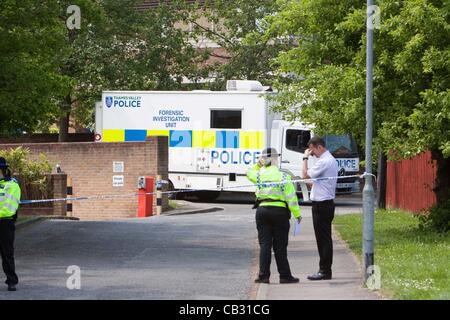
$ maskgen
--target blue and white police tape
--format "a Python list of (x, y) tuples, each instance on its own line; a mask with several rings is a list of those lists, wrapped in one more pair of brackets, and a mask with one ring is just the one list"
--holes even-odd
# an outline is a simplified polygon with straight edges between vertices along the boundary
[[(170, 194), (183, 193), (205, 191), (221, 191), (231, 189), (243, 188), (247, 188), (257, 186), (261, 186), (265, 187), (272, 186), (276, 186), (289, 183), (305, 182), (306, 183), (316, 181), (332, 180), (352, 178), (359, 178), (361, 179), (368, 175), (373, 176), (376, 180), (376, 176), (373, 174), (364, 173), (361, 175), (337, 176), (331, 177), (325, 177), (305, 179), (294, 179), (290, 181), (271, 182), (255, 183), (244, 185), (222, 187), (218, 187), (214, 190), (215, 189), (182, 189), (170, 191), (164, 191), (160, 194)], [(134, 197), (139, 195), (139, 193), (132, 193), (128, 194), (100, 195), (73, 197), (61, 198), (47, 199), (25, 200), (21, 200), (19, 204), (45, 203), (48, 202), (71, 201), (92, 200), (96, 200), (118, 198)], [(157, 185), (167, 184), (170, 182), (166, 180), (161, 180), (156, 182)], [(149, 192), (145, 195), (156, 195), (156, 192)]]

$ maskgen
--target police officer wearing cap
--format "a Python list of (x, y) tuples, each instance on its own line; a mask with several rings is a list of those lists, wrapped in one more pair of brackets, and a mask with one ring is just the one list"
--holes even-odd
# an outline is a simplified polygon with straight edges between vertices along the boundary
[(7, 278), (5, 282), (8, 286), (8, 291), (16, 291), (16, 286), (18, 282), (18, 278), (15, 272), (14, 249), (15, 227), (15, 223), (17, 216), (17, 211), (20, 201), (21, 190), (16, 180), (11, 177), (11, 172), (4, 158), (0, 156), (0, 250), (2, 261), (3, 270)]
[(260, 247), (259, 266), (259, 275), (255, 282), (258, 283), (269, 283), (272, 245), (275, 254), (275, 258), (280, 278), (280, 283), (295, 283), (300, 282), (298, 278), (292, 276), (287, 256), (287, 249), (290, 224), (289, 223), (291, 212), (300, 223), (301, 217), (300, 210), (295, 188), (289, 175), (280, 171), (278, 167), (278, 159), (279, 155), (275, 148), (266, 148), (263, 152), (257, 164), (248, 171), (247, 176), (250, 181), (256, 184), (257, 188), (256, 193), (256, 202), (254, 208), (257, 208), (256, 215), (256, 222)]

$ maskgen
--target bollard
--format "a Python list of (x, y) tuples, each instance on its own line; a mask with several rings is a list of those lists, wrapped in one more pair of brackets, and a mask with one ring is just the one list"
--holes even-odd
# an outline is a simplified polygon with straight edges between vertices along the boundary
[(161, 176), (159, 175), (157, 175), (156, 188), (156, 215), (160, 215), (162, 212), (162, 185)]
[[(67, 193), (66, 193), (68, 197), (72, 197), (73, 195), (73, 191), (72, 180), (71, 176), (67, 176)], [(67, 211), (66, 215), (70, 217), (71, 216), (73, 216), (73, 205), (72, 201), (67, 201), (66, 204), (66, 211)]]
[(153, 213), (153, 194), (147, 194), (154, 192), (154, 186), (155, 182), (153, 177), (145, 176), (140, 176), (138, 182), (138, 211), (137, 216), (141, 218), (151, 216)]

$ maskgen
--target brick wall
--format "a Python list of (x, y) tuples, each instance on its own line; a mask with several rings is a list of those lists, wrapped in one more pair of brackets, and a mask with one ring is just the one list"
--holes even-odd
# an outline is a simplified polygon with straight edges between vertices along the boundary
[[(167, 137), (148, 137), (146, 142), (97, 143), (93, 142), (60, 143), (18, 144), (0, 144), (0, 149), (9, 149), (21, 146), (29, 148), (33, 157), (38, 157), (40, 153), (44, 153), (53, 165), (59, 164), (61, 169), (72, 179), (73, 197), (100, 195), (124, 195), (136, 193), (138, 177), (147, 175), (152, 176), (161, 175), (163, 180), (168, 178), (168, 144)], [(84, 219), (108, 219), (132, 217), (136, 217), (137, 211), (137, 196), (131, 196), (109, 199), (73, 201), (73, 211), (66, 214)], [(113, 187), (113, 175), (124, 175), (124, 187)], [(119, 161), (124, 162), (124, 173), (113, 173), (113, 161)], [(163, 210), (168, 208), (168, 200), (163, 198)], [(156, 213), (156, 199), (154, 199), (154, 213)]]

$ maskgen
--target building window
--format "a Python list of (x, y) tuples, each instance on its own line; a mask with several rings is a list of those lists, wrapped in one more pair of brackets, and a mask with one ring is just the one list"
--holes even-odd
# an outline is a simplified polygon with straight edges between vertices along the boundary
[(241, 129), (242, 125), (242, 110), (211, 110), (211, 128), (224, 129)]

